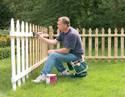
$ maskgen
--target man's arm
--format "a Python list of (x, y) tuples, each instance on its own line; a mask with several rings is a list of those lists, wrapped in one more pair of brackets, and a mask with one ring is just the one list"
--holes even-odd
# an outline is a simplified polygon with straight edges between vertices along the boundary
[(65, 54), (69, 53), (70, 49), (68, 48), (60, 48), (62, 49), (50, 50), (49, 49), (48, 53), (52, 53), (55, 52)]
[(41, 39), (49, 44), (50, 44), (54, 45), (58, 43), (58, 42), (56, 39), (52, 39), (44, 38), (43, 35), (40, 34), (39, 37)]

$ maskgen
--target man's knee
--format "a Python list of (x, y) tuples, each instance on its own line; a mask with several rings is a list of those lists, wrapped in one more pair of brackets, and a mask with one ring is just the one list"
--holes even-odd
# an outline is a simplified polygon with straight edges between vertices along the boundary
[(56, 59), (58, 57), (58, 53), (54, 52), (52, 53), (50, 53), (48, 57), (54, 59)]

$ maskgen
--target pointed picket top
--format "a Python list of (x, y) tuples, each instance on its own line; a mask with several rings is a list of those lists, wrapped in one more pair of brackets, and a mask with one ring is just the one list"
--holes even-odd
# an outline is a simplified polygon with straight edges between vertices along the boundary
[(32, 24), (30, 22), (29, 27), (29, 31), (31, 34), (32, 30)]
[(35, 32), (34, 29), (35, 31), (34, 27), (34, 23), (32, 26), (32, 32)]
[(86, 30), (84, 27), (82, 30), (82, 34), (84, 35)]
[(35, 25), (35, 32), (37, 32), (37, 25)]
[(24, 33), (24, 21), (22, 21), (21, 26), (21, 32)]
[(111, 28), (108, 28), (108, 34), (111, 34)]
[(10, 35), (15, 32), (14, 24), (14, 20), (15, 19), (11, 18), (11, 24), (10, 31)]
[(114, 33), (117, 34), (118, 33), (118, 29), (116, 28), (115, 27)]
[(121, 28), (121, 34), (124, 34), (124, 28)]
[(26, 22), (26, 33), (28, 33), (28, 22)]
[(105, 29), (103, 27), (102, 29), (102, 34), (106, 33), (105, 32)]
[(53, 27), (51, 26), (49, 26), (49, 33), (50, 31), (52, 35), (53, 29)]
[(79, 28), (75, 29), (79, 32), (78, 33), (80, 32)]
[(89, 34), (92, 34), (92, 30), (93, 29), (89, 28)]
[(40, 32), (42, 32), (42, 26), (40, 26)]
[(37, 27), (37, 32), (39, 32), (39, 24)]
[(20, 33), (20, 24), (19, 20), (17, 20), (16, 25), (16, 32), (19, 33)]
[(98, 28), (95, 29), (95, 34), (98, 34), (99, 30), (98, 32)]

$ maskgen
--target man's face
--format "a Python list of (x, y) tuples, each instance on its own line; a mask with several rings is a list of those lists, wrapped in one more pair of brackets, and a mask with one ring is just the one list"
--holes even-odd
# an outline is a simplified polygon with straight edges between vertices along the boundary
[(61, 19), (58, 19), (57, 26), (59, 30), (63, 32), (66, 28), (67, 27), (66, 24), (63, 23)]

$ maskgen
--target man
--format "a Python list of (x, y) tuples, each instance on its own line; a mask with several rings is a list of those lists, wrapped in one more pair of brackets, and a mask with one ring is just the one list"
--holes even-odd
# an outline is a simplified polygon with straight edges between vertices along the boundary
[(70, 27), (70, 19), (67, 17), (60, 17), (58, 20), (57, 25), (59, 32), (60, 30), (59, 36), (55, 39), (54, 40), (45, 38), (41, 35), (38, 36), (41, 38), (41, 39), (49, 44), (53, 44), (54, 45), (58, 43), (59, 42), (61, 42), (63, 46), (63, 48), (51, 50), (48, 50), (48, 59), (47, 59), (43, 68), (40, 75), (34, 80), (33, 81), (33, 82), (38, 83), (42, 81), (45, 81), (46, 75), (50, 73), (51, 73), (51, 71), (54, 65), (56, 67), (59, 72), (63, 75), (69, 75), (69, 73), (65, 68), (63, 64), (64, 62), (68, 63), (72, 61), (77, 60), (82, 58), (83, 51), (81, 39), (78, 33), (74, 28)]

